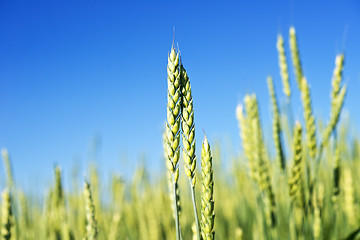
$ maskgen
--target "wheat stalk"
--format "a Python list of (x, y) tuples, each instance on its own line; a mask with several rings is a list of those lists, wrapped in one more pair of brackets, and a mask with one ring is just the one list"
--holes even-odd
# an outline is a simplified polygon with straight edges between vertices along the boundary
[(338, 144), (336, 146), (334, 159), (333, 176), (333, 192), (332, 199), (335, 205), (337, 203), (338, 197), (340, 193), (340, 187), (341, 169), (341, 165), (340, 160), (341, 162), (340, 154), (340, 150)]
[(328, 143), (331, 134), (334, 130), (339, 120), (340, 114), (344, 104), (344, 100), (346, 95), (347, 89), (347, 85), (343, 86), (338, 94), (338, 96), (334, 99), (333, 104), (333, 109), (331, 113), (330, 119), (324, 130), (323, 135), (321, 146), (321, 147), (325, 147)]
[(214, 220), (215, 216), (214, 209), (214, 199), (213, 194), (214, 196), (213, 189), (214, 184), (213, 177), (213, 172), (212, 159), (210, 147), (206, 135), (202, 145), (201, 156), (201, 160), (202, 182), (201, 209), (201, 234), (203, 240), (213, 240), (215, 236), (214, 225)]

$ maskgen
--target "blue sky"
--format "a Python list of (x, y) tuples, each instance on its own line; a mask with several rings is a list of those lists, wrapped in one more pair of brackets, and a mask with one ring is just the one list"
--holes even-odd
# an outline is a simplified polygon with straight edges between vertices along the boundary
[[(194, 101), (198, 148), (202, 140), (204, 128), (212, 143), (217, 139), (230, 143), (223, 149), (238, 152), (240, 143), (234, 109), (246, 93), (255, 92), (259, 97), (264, 126), (270, 127), (269, 118), (270, 114), (266, 81), (266, 75), (273, 75), (280, 102), (284, 100), (277, 62), (276, 37), (278, 33), (283, 33), (288, 48), (288, 30), (291, 25), (295, 26), (299, 39), (301, 57), (305, 74), (311, 86), (314, 108), (317, 115), (326, 119), (329, 114), (330, 83), (336, 54), (344, 51), (346, 55), (344, 78), (349, 87), (345, 104), (353, 123), (359, 122), (360, 62), (360, 3), (356, 1), (327, 1), (326, 5), (318, 1), (213, 1), (184, 1), (180, 2), (156, 1), (11, 1), (1, 0), (0, 5), (0, 147), (7, 147), (11, 155), (18, 183), (27, 186), (51, 180), (53, 164), (57, 163), (62, 166), (66, 174), (70, 174), (74, 162), (83, 169), (93, 154), (90, 149), (95, 138), (100, 145), (97, 157), (104, 174), (114, 170), (126, 174), (131, 173), (140, 158), (156, 172), (162, 168), (162, 129), (166, 114), (166, 65), (175, 27), (175, 40), (179, 45), (191, 81)], [(299, 96), (296, 92), (293, 96), (295, 117), (301, 120), (302, 114), (299, 105)], [(292, 72), (290, 68), (292, 91), (297, 91)]]

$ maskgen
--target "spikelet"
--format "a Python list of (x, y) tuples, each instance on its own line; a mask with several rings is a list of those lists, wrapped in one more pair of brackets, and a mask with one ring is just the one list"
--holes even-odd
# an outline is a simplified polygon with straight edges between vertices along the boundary
[(214, 217), (215, 219), (214, 206), (213, 187), (214, 183), (213, 178), (213, 173), (212, 158), (211, 153), (210, 146), (205, 135), (204, 139), (201, 152), (201, 160), (202, 182), (201, 207), (201, 235), (203, 240), (213, 240), (215, 235), (214, 226)]
[[(173, 184), (172, 179), (172, 175), (170, 171), (168, 171), (167, 174), (167, 180), (169, 192), (169, 196), (171, 207), (173, 214), (174, 219), (176, 217), (175, 214), (176, 214), (174, 204)], [(179, 188), (176, 188), (176, 196), (175, 194), (178, 215), (181, 215), (181, 210), (180, 199)], [(164, 155), (165, 159), (167, 159), (167, 149), (166, 138), (166, 134), (164, 131), (163, 137), (163, 141)], [(177, 186), (177, 183), (176, 184)]]
[(2, 206), (2, 210), (1, 214), (2, 220), (1, 235), (1, 239), (4, 240), (10, 240), (12, 237), (12, 230), (14, 223), (14, 218), (12, 208), (12, 199), (10, 195), (9, 189), (5, 189), (2, 194), (2, 201), (3, 199)]
[(277, 41), (277, 45), (276, 45), (278, 52), (279, 63), (280, 73), (282, 79), (283, 87), (283, 91), (285, 95), (289, 98), (290, 98), (291, 93), (291, 89), (290, 87), (288, 69), (287, 62), (284, 45), (284, 41), (282, 35), (280, 34), (278, 34)]
[(192, 186), (195, 186), (195, 180), (196, 182), (195, 173), (196, 164), (195, 145), (195, 129), (194, 116), (193, 101), (190, 82), (189, 78), (185, 69), (181, 63), (180, 69), (181, 73), (181, 82), (182, 104), (181, 117), (182, 130), (183, 154), (185, 173), (189, 178), (191, 182)]
[(268, 80), (268, 87), (272, 105), (273, 117), (272, 127), (273, 131), (273, 139), (275, 147), (276, 155), (276, 161), (279, 165), (283, 171), (284, 171), (286, 167), (285, 162), (284, 154), (283, 153), (283, 149), (281, 141), (281, 129), (278, 105), (274, 88), (273, 82), (271, 77), (268, 77), (267, 82)]
[(302, 152), (302, 129), (300, 123), (296, 121), (294, 129), (293, 153), (293, 163), (291, 171), (291, 175), (289, 181), (289, 189), (290, 189), (289, 193), (292, 204), (300, 208), (305, 208), (304, 181), (303, 177), (304, 175), (304, 164)]
[(306, 79), (304, 78), (303, 77), (301, 92), (302, 100), (304, 115), (306, 131), (306, 140), (309, 151), (310, 158), (314, 158), (316, 155), (317, 150), (316, 131), (315, 116), (314, 118), (311, 102), (310, 89)]
[(86, 217), (86, 235), (85, 240), (96, 240), (98, 234), (97, 225), (95, 217), (95, 209), (93, 201), (91, 192), (90, 185), (87, 181), (85, 181), (84, 190), (85, 201)]
[(181, 104), (181, 84), (179, 64), (179, 56), (173, 47), (168, 57), (168, 62), (167, 71), (168, 75), (167, 79), (168, 85), (168, 91), (167, 114), (166, 134), (167, 142), (167, 165), (169, 170), (173, 175), (173, 182), (176, 183), (178, 179), (179, 174), (178, 163), (180, 155), (180, 126)]
[(294, 70), (299, 89), (301, 90), (302, 86), (303, 74), (300, 57), (299, 54), (297, 39), (297, 38), (294, 27), (290, 27), (289, 33), (290, 51), (291, 49), (292, 60), (294, 68)]
[(337, 124), (339, 120), (340, 114), (344, 104), (344, 100), (346, 95), (347, 86), (345, 84), (341, 89), (338, 95), (334, 101), (333, 106), (334, 106), (331, 113), (329, 122), (326, 126), (323, 132), (322, 145), (322, 147), (325, 147), (327, 145), (331, 134), (336, 127)]

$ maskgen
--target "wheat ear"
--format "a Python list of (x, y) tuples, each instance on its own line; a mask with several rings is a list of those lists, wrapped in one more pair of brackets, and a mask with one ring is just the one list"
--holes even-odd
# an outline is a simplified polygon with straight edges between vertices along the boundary
[(333, 73), (332, 84), (331, 96), (332, 106), (333, 107), (337, 104), (333, 102), (337, 100), (336, 99), (340, 91), (342, 80), (343, 71), (344, 63), (344, 54), (340, 54), (336, 56), (335, 63), (335, 68)]
[(303, 78), (303, 74), (300, 57), (299, 54), (297, 39), (296, 33), (294, 27), (290, 27), (289, 33), (290, 51), (291, 49), (292, 60), (294, 68), (294, 70), (299, 89), (301, 90), (302, 86), (301, 81), (302, 83)]
[(11, 164), (10, 159), (8, 152), (9, 151), (5, 148), (4, 148), (2, 149), (1, 150), (1, 154), (3, 159), (4, 165), (5, 166), (7, 186), (8, 186), (10, 190), (13, 186), (14, 182), (13, 177)]
[(54, 172), (55, 170), (55, 183), (54, 190), (52, 198), (53, 202), (53, 207), (58, 208), (63, 206), (64, 204), (64, 195), (62, 183), (61, 174), (61, 168), (58, 166), (56, 166)]
[(86, 216), (86, 236), (85, 240), (96, 240), (97, 238), (98, 233), (96, 220), (95, 215), (95, 209), (94, 205), (91, 191), (89, 182), (85, 180), (84, 189), (85, 202)]
[(309, 150), (309, 154), (311, 158), (315, 158), (317, 150), (316, 131), (315, 117), (314, 117), (311, 103), (310, 88), (307, 82), (306, 78), (303, 78), (301, 92), (302, 100), (304, 115), (306, 131), (306, 137), (307, 145)]
[(180, 64), (181, 78), (181, 85), (182, 105), (181, 114), (182, 132), (183, 154), (185, 173), (188, 177), (190, 181), (192, 200), (195, 218), (196, 227), (198, 240), (200, 240), (200, 230), (197, 211), (195, 193), (195, 185), (196, 181), (195, 174), (196, 163), (195, 146), (195, 129), (194, 114), (193, 101), (190, 81), (186, 71), (182, 64)]
[(3, 192), (2, 197), (3, 202), (2, 203), (2, 214), (1, 212), (2, 218), (1, 237), (2, 240), (9, 240), (12, 238), (11, 231), (14, 223), (12, 207), (12, 201), (9, 189), (5, 189)]
[(289, 181), (289, 193), (291, 201), (295, 206), (305, 209), (304, 181), (303, 177), (304, 175), (304, 165), (302, 149), (302, 129), (300, 123), (296, 121), (294, 129), (293, 153), (293, 165), (291, 169), (291, 175)]
[(267, 156), (265, 144), (264, 145), (262, 130), (260, 120), (260, 116), (258, 104), (257, 99), (255, 93), (251, 98), (253, 109), (248, 116), (251, 130), (251, 134), (253, 139), (252, 141), (254, 145), (253, 148), (253, 161), (257, 164), (258, 182), (261, 191), (264, 195), (264, 206), (267, 225), (275, 228), (276, 224), (276, 217), (275, 210), (276, 206), (275, 199), (271, 183), (270, 164), (269, 160)]
[(258, 136), (253, 132), (260, 127), (260, 125), (257, 118), (258, 114), (258, 108), (256, 98), (257, 97), (253, 94), (254, 95), (246, 95), (244, 99), (245, 104), (246, 116), (246, 126), (244, 129), (249, 135), (247, 138), (247, 144), (249, 155), (248, 157), (251, 176), (257, 183), (259, 180), (259, 154), (260, 154), (256, 147), (255, 137)]
[(267, 82), (268, 80), (268, 87), (272, 105), (273, 117), (272, 130), (273, 128), (273, 139), (275, 146), (276, 155), (276, 159), (279, 165), (283, 171), (285, 170), (286, 166), (281, 139), (281, 132), (280, 117), (278, 105), (274, 88), (273, 81), (271, 77), (268, 77)]
[(253, 156), (252, 147), (253, 147), (251, 135), (251, 130), (248, 122), (249, 122), (248, 118), (244, 114), (243, 105), (239, 104), (236, 109), (236, 116), (238, 120), (240, 132), (240, 136), (242, 141), (242, 145), (245, 157), (246, 157), (249, 162), (250, 172), (251, 177), (255, 180), (256, 180), (256, 168), (255, 164), (253, 160)]
[[(174, 200), (173, 189), (172, 173), (169, 170), (167, 173), (167, 178), (169, 193), (169, 197), (173, 214), (174, 219), (175, 221), (176, 217), (174, 201), (176, 201), (177, 210), (177, 214), (180, 216), (181, 215), (181, 211), (180, 198), (179, 190), (177, 187), (175, 199)], [(168, 158), (167, 153), (167, 145), (166, 132), (164, 132), (163, 136), (163, 140), (164, 156), (166, 160)], [(165, 126), (166, 128), (166, 125)]]
[(213, 184), (214, 186), (213, 176), (213, 172), (212, 159), (210, 147), (206, 135), (202, 145), (201, 156), (201, 160), (202, 182), (201, 209), (201, 234), (203, 240), (213, 240), (215, 235), (214, 226), (214, 220), (215, 216), (214, 209)]
[(173, 47), (168, 57), (167, 74), (168, 74), (167, 81), (168, 84), (167, 111), (166, 138), (167, 140), (167, 164), (168, 168), (172, 175), (174, 203), (175, 214), (176, 236), (177, 240), (180, 240), (180, 230), (177, 200), (176, 194), (178, 188), (177, 184), (179, 175), (178, 163), (180, 155), (180, 133), (181, 99), (181, 84), (179, 62), (179, 53), (178, 55)]
[(276, 48), (277, 46), (279, 62), (280, 74), (282, 79), (283, 87), (283, 91), (287, 98), (290, 98), (291, 93), (291, 89), (290, 87), (288, 69), (287, 62), (284, 45), (284, 40), (281, 34), (278, 34)]

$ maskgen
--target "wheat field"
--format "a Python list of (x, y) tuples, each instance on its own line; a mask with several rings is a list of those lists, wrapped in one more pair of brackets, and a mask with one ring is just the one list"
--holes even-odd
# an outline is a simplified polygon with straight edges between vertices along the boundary
[[(360, 175), (360, 138), (350, 134), (348, 120), (340, 121), (348, 87), (343, 83), (344, 53), (335, 57), (333, 76), (328, 83), (331, 87), (329, 105), (332, 113), (325, 119), (316, 119), (312, 102), (311, 79), (307, 79), (302, 67), (301, 55), (295, 29), (291, 26), (288, 38), (279, 34), (276, 46), (278, 53), (279, 76), (265, 76), (263, 84), (268, 86), (268, 98), (271, 105), (271, 122), (263, 123), (261, 119), (264, 103), (259, 102), (255, 93), (248, 93), (234, 111), (238, 120), (242, 151), (232, 159), (223, 159), (220, 145), (209, 142), (205, 134), (196, 128), (196, 111), (193, 106), (191, 86), (191, 74), (186, 71), (186, 62), (182, 62), (180, 50), (173, 47), (169, 50), (167, 70), (167, 104), (166, 111), (167, 117), (162, 138), (164, 146), (163, 164), (167, 168), (158, 179), (149, 179), (150, 168), (139, 166), (130, 180), (124, 178), (115, 172), (105, 181), (100, 176), (96, 164), (89, 165), (87, 176), (78, 182), (79, 176), (69, 179), (73, 186), (71, 191), (64, 188), (64, 178), (61, 166), (55, 166), (52, 187), (44, 191), (44, 195), (37, 198), (27, 194), (17, 185), (12, 173), (10, 153), (3, 147), (2, 154), (7, 186), (3, 189), (1, 205), (1, 239), (48, 240), (84, 239), (88, 240), (143, 239), (149, 240), (170, 239), (184, 240), (233, 239), (356, 239), (360, 229), (360, 186), (355, 183)], [(291, 96), (296, 91), (300, 94), (303, 113), (301, 119), (293, 119)], [(271, 127), (271, 140), (265, 141), (265, 124)], [(195, 133), (203, 136), (203, 142), (198, 144), (195, 140)], [(282, 92), (276, 92), (274, 85), (282, 85)], [(226, 168), (222, 168), (222, 161), (231, 165)], [(295, 79), (290, 78), (290, 71), (294, 71)], [(278, 95), (287, 102), (280, 102)], [(285, 43), (290, 46), (289, 51), (285, 48)]]

